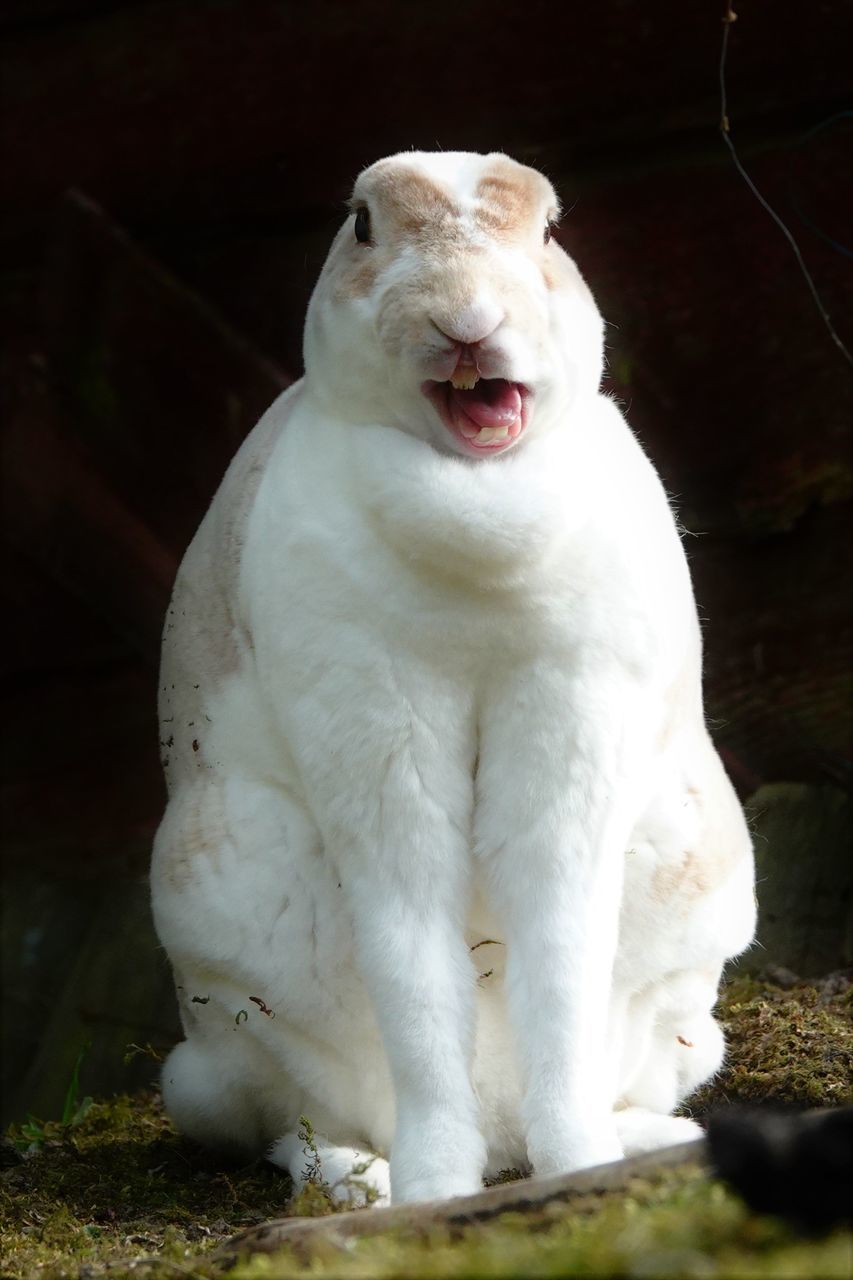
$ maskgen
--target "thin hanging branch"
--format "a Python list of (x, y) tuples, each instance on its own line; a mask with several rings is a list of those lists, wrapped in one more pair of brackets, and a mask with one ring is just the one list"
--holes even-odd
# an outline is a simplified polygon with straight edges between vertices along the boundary
[(784, 222), (759, 191), (741, 163), (731, 136), (727, 105), (726, 68), (730, 27), (738, 18), (732, 7), (731, 0), (727, 0), (725, 13), (723, 17), (723, 32), (719, 71), (720, 97), (720, 130), (722, 138), (732, 157), (735, 167), (751, 192), (783, 233), (790, 245), (811, 293), (816, 306), (833, 341), (849, 364), (853, 365), (853, 357), (838, 334), (820, 297), (812, 277), (806, 266), (796, 240)]

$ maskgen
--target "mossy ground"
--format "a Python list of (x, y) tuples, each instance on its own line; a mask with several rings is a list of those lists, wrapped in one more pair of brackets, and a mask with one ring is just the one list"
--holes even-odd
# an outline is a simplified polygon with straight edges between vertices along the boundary
[[(11, 1129), (0, 1176), (0, 1221), (3, 1277), (60, 1277), (222, 1275), (213, 1252), (238, 1230), (273, 1217), (331, 1212), (322, 1191), (311, 1187), (294, 1199), (288, 1178), (270, 1166), (233, 1167), (176, 1136), (155, 1094), (94, 1103), (76, 1124), (47, 1123), (38, 1130)], [(577, 1198), (569, 1205), (534, 1214), (510, 1215), (452, 1237), (438, 1231), (425, 1237), (377, 1236), (337, 1247), (326, 1243), (306, 1259), (287, 1252), (249, 1259), (227, 1274), (237, 1280), (258, 1276), (434, 1277), (594, 1275), (717, 1277), (850, 1277), (853, 1258), (850, 1233), (840, 1232), (820, 1241), (799, 1241), (784, 1224), (749, 1213), (734, 1194), (690, 1167), (634, 1184), (623, 1192)], [(738, 979), (727, 988), (721, 1010), (730, 1043), (730, 1063), (713, 1086), (704, 1089), (691, 1106), (697, 1115), (719, 1101), (774, 1100), (801, 1105), (824, 1105), (842, 1101), (851, 1081), (850, 992), (801, 984), (788, 991), (753, 979)]]
[(850, 1101), (853, 1096), (853, 984), (843, 975), (837, 973), (818, 983), (797, 982), (786, 988), (750, 977), (737, 977), (725, 987), (717, 1012), (726, 1034), (727, 1063), (715, 1079), (692, 1096), (686, 1110), (700, 1119), (711, 1107), (727, 1103), (756, 1104), (766, 1102), (798, 1108), (829, 1106)]

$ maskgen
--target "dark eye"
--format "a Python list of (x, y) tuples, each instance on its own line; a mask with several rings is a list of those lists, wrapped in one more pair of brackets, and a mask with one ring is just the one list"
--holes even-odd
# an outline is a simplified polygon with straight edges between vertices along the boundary
[(548, 245), (552, 237), (553, 230), (553, 226), (551, 222), (547, 220), (544, 230), (544, 244)]
[(370, 221), (370, 214), (367, 207), (361, 207), (356, 211), (355, 226), (355, 231), (356, 239), (361, 243), (369, 243), (371, 238)]

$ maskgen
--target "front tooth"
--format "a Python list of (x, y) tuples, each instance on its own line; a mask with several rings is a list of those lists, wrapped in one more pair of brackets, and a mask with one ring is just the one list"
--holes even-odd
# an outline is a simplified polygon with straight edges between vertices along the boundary
[(480, 429), (476, 437), (474, 437), (475, 442), (479, 444), (490, 443), (495, 437), (497, 428), (485, 427)]
[(492, 438), (495, 441), (505, 440), (508, 436), (509, 432), (509, 427), (504, 425), (491, 429), (493, 433)]
[(479, 376), (475, 368), (457, 368), (450, 380), (454, 389), (473, 389), (479, 380)]

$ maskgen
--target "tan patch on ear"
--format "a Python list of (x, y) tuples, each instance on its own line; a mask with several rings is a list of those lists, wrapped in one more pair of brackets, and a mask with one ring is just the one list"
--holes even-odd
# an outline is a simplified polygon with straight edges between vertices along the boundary
[(411, 168), (395, 166), (382, 175), (381, 182), (377, 183), (375, 198), (403, 232), (415, 233), (430, 225), (459, 217), (462, 211), (449, 194), (427, 177)]
[(541, 210), (549, 195), (553, 198), (550, 187), (545, 178), (533, 170), (506, 159), (495, 161), (491, 170), (479, 182), (476, 193), (479, 204), (477, 219), (486, 230), (509, 232), (526, 228), (530, 222)]

